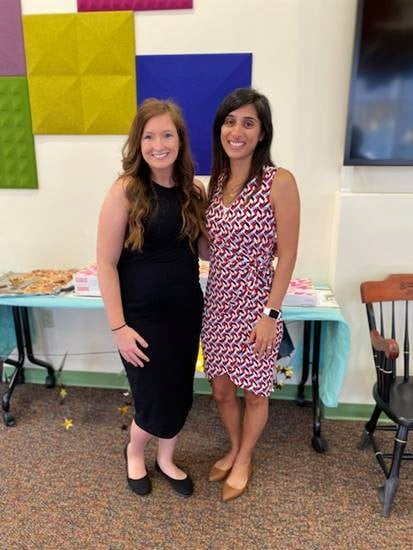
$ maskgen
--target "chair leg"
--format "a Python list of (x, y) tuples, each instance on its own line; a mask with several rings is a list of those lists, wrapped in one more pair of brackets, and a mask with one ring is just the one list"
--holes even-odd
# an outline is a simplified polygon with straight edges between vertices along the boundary
[(379, 488), (379, 496), (380, 500), (383, 505), (383, 513), (385, 517), (389, 516), (393, 502), (399, 483), (399, 474), (401, 461), (405, 447), (406, 447), (408, 435), (408, 428), (404, 426), (399, 426), (395, 438), (393, 457), (389, 475), (384, 485)]
[(376, 405), (371, 417), (369, 421), (365, 425), (363, 433), (360, 441), (358, 447), (361, 450), (363, 450), (370, 446), (372, 442), (372, 437), (376, 428), (380, 415), (382, 411), (378, 405)]

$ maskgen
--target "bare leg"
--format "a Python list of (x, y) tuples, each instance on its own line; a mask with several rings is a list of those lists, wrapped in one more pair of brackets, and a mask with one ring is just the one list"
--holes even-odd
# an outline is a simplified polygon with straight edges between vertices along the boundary
[(176, 437), (166, 439), (162, 438), (159, 438), (158, 443), (158, 447), (157, 460), (158, 464), (163, 472), (174, 479), (180, 480), (184, 479), (188, 476), (184, 471), (177, 467), (173, 461), (173, 456), (178, 437), (179, 436), (174, 436)]
[(241, 409), (239, 400), (236, 394), (236, 387), (231, 381), (227, 375), (223, 375), (215, 378), (212, 383), (213, 387), (213, 395), (216, 402), (220, 416), (229, 437), (231, 446), (229, 452), (215, 463), (215, 467), (223, 470), (227, 470), (231, 468), (238, 453), (240, 447), (241, 433)]
[(258, 396), (246, 390), (244, 391), (245, 399), (245, 410), (243, 422), (241, 445), (229, 477), (227, 479), (228, 484), (235, 488), (240, 488), (244, 487), (248, 480), (249, 472), (249, 468), (252, 458), (252, 454), (256, 444), (266, 424), (268, 417), (268, 397)]
[(148, 443), (152, 436), (137, 425), (133, 419), (132, 421), (130, 431), (130, 442), (127, 447), (128, 467), (128, 477), (132, 479), (139, 479), (143, 477), (147, 474), (145, 463), (144, 451), (147, 443)]

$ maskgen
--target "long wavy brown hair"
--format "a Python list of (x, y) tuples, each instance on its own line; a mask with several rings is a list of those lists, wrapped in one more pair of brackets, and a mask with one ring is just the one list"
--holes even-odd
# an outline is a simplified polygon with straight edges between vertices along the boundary
[(204, 222), (204, 215), (206, 202), (199, 190), (194, 184), (194, 168), (189, 143), (188, 134), (181, 110), (173, 101), (151, 98), (144, 101), (140, 107), (134, 119), (126, 142), (122, 150), (122, 161), (123, 171), (121, 175), (126, 181), (126, 196), (129, 206), (129, 218), (125, 246), (134, 250), (142, 250), (144, 239), (144, 223), (157, 207), (156, 196), (153, 189), (151, 173), (151, 169), (144, 159), (141, 152), (141, 141), (145, 126), (150, 119), (156, 116), (168, 114), (171, 118), (176, 128), (179, 139), (179, 152), (173, 167), (172, 177), (177, 187), (178, 195), (181, 207), (182, 218), (181, 237), (187, 236), (193, 250), (195, 242), (201, 233), (205, 233)]
[(213, 156), (211, 172), (211, 178), (209, 183), (208, 194), (210, 200), (215, 192), (219, 178), (224, 178), (225, 182), (229, 177), (231, 172), (229, 159), (223, 148), (221, 141), (221, 128), (228, 114), (233, 111), (248, 104), (252, 104), (255, 108), (260, 121), (263, 134), (262, 140), (258, 142), (254, 151), (248, 176), (243, 186), (253, 178), (257, 176), (257, 189), (261, 185), (262, 181), (263, 166), (274, 166), (271, 156), (270, 150), (273, 136), (273, 129), (271, 109), (267, 98), (255, 90), (250, 88), (238, 88), (226, 96), (218, 108), (214, 121), (213, 128)]

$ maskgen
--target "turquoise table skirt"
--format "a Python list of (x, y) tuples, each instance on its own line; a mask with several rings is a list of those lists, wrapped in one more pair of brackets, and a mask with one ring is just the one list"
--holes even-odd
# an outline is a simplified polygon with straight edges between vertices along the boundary
[[(325, 406), (336, 407), (341, 389), (350, 349), (350, 330), (339, 309), (334, 307), (283, 307), (283, 317), (287, 324), (291, 321), (322, 321), (320, 349), (320, 397)], [(103, 303), (101, 298), (82, 297), (69, 293), (64, 295), (54, 296), (34, 296), (0, 297), (0, 357), (6, 358), (16, 346), (12, 313), (10, 306), (60, 308), (91, 309), (103, 309)], [(298, 346), (293, 358), (294, 367), (302, 363), (302, 346)]]
[[(288, 321), (321, 321), (320, 361), (319, 366), (319, 388), (321, 400), (326, 407), (337, 407), (340, 393), (348, 360), (350, 349), (350, 329), (343, 317), (339, 308), (327, 307), (283, 307), (283, 317), (288, 327)], [(301, 365), (303, 349), (301, 344), (296, 350), (293, 357), (293, 366)]]
[(16, 342), (13, 319), (12, 310), (11, 306), (1, 306), (0, 309), (0, 359), (4, 359), (9, 356), (11, 352), (16, 346)]

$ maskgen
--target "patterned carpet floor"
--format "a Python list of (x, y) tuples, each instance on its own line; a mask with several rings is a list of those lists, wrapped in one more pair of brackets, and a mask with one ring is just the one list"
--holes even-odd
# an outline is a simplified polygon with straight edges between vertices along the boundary
[[(215, 407), (209, 396), (196, 396), (191, 413), (180, 439), (176, 457), (178, 463), (191, 473), (196, 486), (194, 496), (182, 500), (154, 470), (155, 442), (149, 444), (147, 462), (153, 481), (153, 493), (146, 497), (138, 497), (127, 489), (122, 451), (129, 434), (124, 427), (131, 417), (131, 410), (123, 415), (118, 410), (126, 401), (121, 391), (70, 387), (62, 403), (57, 389), (48, 390), (38, 385), (25, 384), (17, 387), (11, 404), (18, 424), (12, 428), (0, 427), (0, 549), (7, 549), (212, 549), (348, 549), (411, 549), (413, 545), (413, 466), (411, 462), (403, 463), (400, 484), (391, 516), (383, 519), (376, 488), (383, 480), (371, 449), (363, 452), (356, 449), (363, 423), (323, 420), (322, 430), (329, 443), (328, 453), (316, 454), (311, 447), (311, 408), (297, 408), (293, 402), (271, 401), (269, 422), (256, 450), (253, 476), (247, 493), (237, 500), (227, 503), (221, 502), (221, 484), (207, 482), (207, 471), (227, 446)], [(393, 434), (381, 432), (378, 439), (391, 447)], [(73, 428), (65, 429), (63, 425), (64, 418), (73, 419)]]

